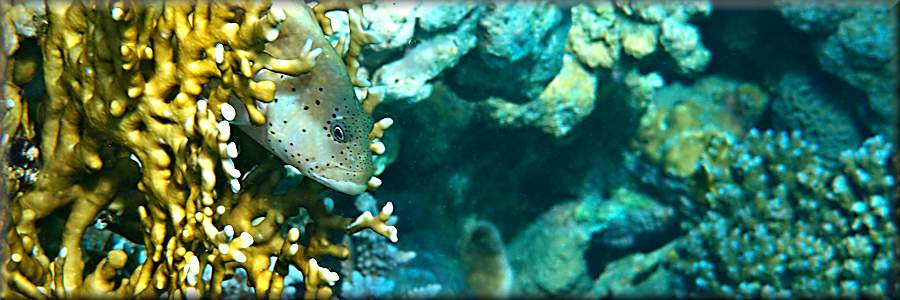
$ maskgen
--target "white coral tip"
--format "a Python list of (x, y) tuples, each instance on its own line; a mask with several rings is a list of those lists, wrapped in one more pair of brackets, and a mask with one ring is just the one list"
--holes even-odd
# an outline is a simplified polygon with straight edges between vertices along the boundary
[[(226, 153), (230, 158), (234, 158), (238, 157), (239, 153), (235, 142), (229, 142), (226, 147)], [(237, 178), (241, 176), (235, 176)]]
[(276, 28), (272, 28), (274, 29), (270, 29), (265, 35), (265, 39), (270, 42), (274, 41), (278, 38), (279, 34), (279, 30)]
[(300, 233), (299, 229), (295, 228), (291, 228), (288, 233), (288, 241), (292, 242), (296, 242), (300, 237)]
[(272, 10), (272, 15), (275, 19), (276, 21), (281, 22), (285, 20), (286, 20), (286, 14), (284, 10), (279, 8), (277, 8)]
[(230, 126), (228, 121), (222, 121), (218, 122), (216, 126), (219, 132), (219, 136), (222, 137), (222, 140), (227, 140), (230, 136)]
[(228, 103), (223, 103), (220, 110), (221, 110), (222, 117), (228, 121), (233, 121), (236, 116), (236, 111), (234, 107)]
[(217, 64), (220, 64), (224, 62), (224, 48), (223, 44), (219, 43), (218, 42), (215, 46), (214, 51), (214, 59)]
[(387, 231), (386, 233), (389, 240), (394, 243), (398, 242), (398, 232), (395, 226), (388, 226), (386, 230)]
[(375, 189), (381, 186), (382, 182), (379, 178), (373, 176), (373, 177), (370, 178), (368, 182), (368, 187), (371, 189)]
[(121, 8), (117, 7), (113, 7), (111, 11), (111, 17), (115, 20), (117, 21), (122, 20), (123, 15), (124, 17), (124, 12)]
[(241, 249), (247, 248), (253, 245), (254, 241), (254, 239), (252, 235), (247, 232), (242, 232), (240, 235), (240, 245), (239, 245)]
[(373, 219), (374, 218), (372, 214), (368, 211), (365, 211), (359, 216), (350, 224), (346, 227), (348, 228), (352, 228), (360, 225)]
[(381, 142), (380, 141), (376, 141), (370, 144), (370, 150), (374, 153), (380, 155), (384, 153), (386, 149), (385, 145)]
[(314, 59), (318, 57), (323, 51), (322, 48), (315, 48), (309, 52), (309, 58)]
[(307, 38), (302, 49), (302, 52), (309, 52), (312, 46), (312, 40), (311, 38)]
[(223, 231), (228, 238), (229, 240), (233, 238), (234, 234), (235, 233), (232, 225), (226, 225), (223, 230)]
[(239, 263), (245, 263), (247, 258), (246, 257), (241, 251), (234, 250), (231, 254), (234, 260)]
[(394, 210), (394, 205), (390, 201), (386, 203), (382, 209), (382, 214), (388, 215), (388, 216), (392, 215), (392, 214)]
[(333, 286), (340, 278), (338, 274), (327, 269), (319, 266), (315, 258), (310, 258), (309, 263), (310, 269), (320, 274), (322, 279), (323, 279), (327, 282), (329, 286)]
[(383, 129), (387, 129), (391, 127), (394, 123), (394, 120), (391, 118), (387, 117), (378, 121), (378, 123)]

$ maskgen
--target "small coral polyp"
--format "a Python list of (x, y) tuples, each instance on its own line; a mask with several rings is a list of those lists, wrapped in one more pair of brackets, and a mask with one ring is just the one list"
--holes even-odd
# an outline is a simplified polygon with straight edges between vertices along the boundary
[[(363, 31), (366, 21), (359, 18), (361, 1), (324, 1), (315, 5), (236, 1), (74, 2), (52, 1), (45, 3), (0, 4), (4, 25), (4, 69), (5, 89), (4, 144), (14, 138), (24, 138), (40, 147), (36, 177), (27, 185), (13, 185), (6, 201), (11, 217), (2, 272), (6, 289), (0, 288), (1, 298), (93, 297), (222, 297), (222, 281), (244, 268), (257, 297), (279, 298), (290, 264), (303, 273), (307, 298), (329, 298), (338, 276), (318, 262), (328, 257), (346, 259), (351, 251), (328, 238), (335, 233), (351, 234), (368, 228), (395, 242), (397, 229), (386, 223), (394, 209), (389, 202), (376, 216), (368, 212), (355, 219), (335, 215), (319, 195), (326, 187), (310, 179), (276, 195), (275, 189), (285, 172), (281, 161), (268, 156), (243, 175), (234, 165), (238, 154), (229, 122), (235, 117), (229, 98), (240, 99), (253, 124), (264, 124), (266, 116), (257, 107), (257, 102), (272, 103), (280, 82), (258, 79), (256, 75), (264, 70), (290, 77), (305, 75), (318, 67), (316, 50), (278, 58), (270, 45), (281, 37), (313, 32), (307, 39), (323, 39), (332, 31), (325, 12), (340, 10), (352, 15), (350, 38), (337, 46), (340, 65), (357, 88), (365, 88), (356, 73), (360, 48), (373, 39)], [(88, 257), (81, 242), (86, 230), (101, 216), (113, 216), (120, 222), (115, 231), (146, 247), (146, 259), (127, 271), (127, 252), (113, 249), (103, 258)], [(279, 230), (289, 213), (303, 207), (312, 219), (301, 242), (300, 229)], [(384, 145), (377, 141), (391, 120), (379, 121), (368, 137), (375, 152), (384, 152)], [(24, 99), (22, 86), (40, 83), (45, 95), (42, 99)], [(27, 42), (38, 46), (41, 57), (19, 50)], [(369, 103), (358, 103), (370, 113), (378, 96), (370, 92)], [(381, 181), (373, 177), (368, 187), (376, 188)], [(48, 222), (63, 222), (64, 226), (42, 226)], [(284, 28), (299, 28), (303, 31), (289, 32)], [(40, 74), (44, 83), (32, 80)]]

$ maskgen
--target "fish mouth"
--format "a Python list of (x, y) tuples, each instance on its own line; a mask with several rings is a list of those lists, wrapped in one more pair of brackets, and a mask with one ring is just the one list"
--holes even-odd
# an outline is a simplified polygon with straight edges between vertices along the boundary
[(344, 167), (332, 166), (327, 167), (321, 166), (318, 169), (314, 168), (310, 168), (307, 173), (307, 176), (332, 189), (350, 195), (358, 195), (366, 191), (368, 184), (368, 179), (372, 175), (366, 176), (365, 172), (356, 171)]

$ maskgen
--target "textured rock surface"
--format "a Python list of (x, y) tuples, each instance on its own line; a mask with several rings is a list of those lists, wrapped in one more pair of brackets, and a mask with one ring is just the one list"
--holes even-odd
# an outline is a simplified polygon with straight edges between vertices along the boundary
[(659, 204), (647, 196), (625, 188), (618, 188), (608, 199), (592, 195), (578, 201), (560, 204), (550, 209), (535, 222), (513, 239), (509, 246), (508, 254), (515, 277), (511, 295), (587, 295), (593, 293), (608, 295), (616, 288), (609, 285), (620, 280), (639, 284), (642, 280), (639, 273), (652, 272), (655, 265), (661, 263), (661, 254), (652, 254), (653, 261), (647, 261), (637, 267), (623, 268), (627, 263), (618, 260), (630, 261), (635, 258), (627, 255), (639, 252), (651, 252), (667, 243), (674, 235), (669, 231), (676, 222), (672, 209)]
[(895, 92), (898, 74), (896, 36), (897, 24), (895, 14), (888, 10), (864, 8), (856, 12), (852, 17), (845, 20), (838, 25), (836, 32), (820, 43), (817, 49), (819, 61), (824, 70), (842, 79), (851, 85), (865, 92), (868, 97), (868, 101), (861, 101), (860, 106), (867, 102), (869, 109), (864, 110), (864, 114), (874, 113), (876, 118), (871, 127), (876, 131), (889, 134), (894, 132), (892, 120), (897, 113)]
[(826, 158), (834, 160), (839, 152), (845, 149), (856, 147), (861, 142), (863, 134), (856, 126), (856, 121), (849, 105), (853, 103), (853, 99), (842, 98), (840, 92), (827, 87), (825, 79), (820, 76), (812, 76), (804, 72), (790, 72), (783, 75), (773, 88), (773, 95), (772, 113), (775, 129), (782, 131), (801, 130), (806, 136), (808, 141), (817, 144), (820, 152)]
[(835, 30), (840, 22), (853, 15), (853, 6), (848, 3), (834, 2), (818, 2), (814, 3), (806, 0), (776, 0), (775, 3), (781, 13), (788, 21), (792, 25), (801, 30), (818, 34), (830, 34)]
[[(450, 77), (450, 82), (462, 92), (469, 94), (469, 98), (482, 99), (490, 95), (507, 98), (513, 101), (523, 101), (537, 97), (547, 83), (558, 73), (562, 63), (562, 53), (568, 22), (564, 22), (562, 8), (549, 2), (538, 1), (532, 2), (490, 2), (483, 5), (483, 15), (478, 23), (479, 41), (476, 49), (455, 71)], [(491, 79), (485, 80), (488, 75)]]
[(547, 212), (521, 233), (510, 243), (508, 252), (510, 263), (515, 275), (512, 290), (512, 295), (582, 295), (589, 291), (592, 284), (583, 255), (588, 246), (592, 233), (591, 229), (575, 222), (574, 213), (579, 204), (572, 202), (558, 205)]
[(841, 79), (851, 86), (860, 90), (866, 94), (867, 99), (853, 103), (857, 114), (865, 120), (863, 124), (868, 130), (892, 136), (895, 131), (892, 120), (896, 117), (897, 111), (894, 94), (898, 76), (896, 39), (897, 21), (893, 16), (896, 12), (896, 7), (891, 7), (886, 3), (869, 3), (865, 5), (856, 5), (838, 2), (824, 4), (818, 3), (814, 5), (808, 1), (776, 0), (782, 14), (789, 23), (798, 29), (811, 33), (815, 41), (815, 54), (823, 70)]
[(564, 135), (589, 114), (593, 111), (596, 94), (597, 82), (593, 75), (583, 68), (571, 56), (565, 55), (564, 64), (558, 75), (552, 80), (538, 97), (530, 102), (522, 104), (511, 102), (497, 98), (488, 99), (487, 103), (492, 109), (491, 116), (502, 125), (511, 127), (532, 126), (539, 127), (545, 132), (558, 137)]
[(477, 41), (472, 31), (474, 26), (464, 22), (453, 32), (439, 35), (417, 45), (406, 53), (401, 59), (389, 63), (376, 70), (373, 77), (373, 84), (377, 86), (386, 86), (385, 101), (389, 103), (394, 101), (414, 103), (422, 100), (430, 96), (433, 88), (430, 81), (447, 69), (455, 65), (463, 55), (475, 47)]

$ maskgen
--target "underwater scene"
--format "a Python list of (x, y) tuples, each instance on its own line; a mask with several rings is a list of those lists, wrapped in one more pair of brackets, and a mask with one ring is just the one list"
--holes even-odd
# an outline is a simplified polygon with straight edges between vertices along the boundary
[(843, 2), (784, 0), (759, 1), (438, 1), (434, 0), (262, 1), (218, 0), (33, 1), (1, 0), (2, 106), (0, 234), (0, 299), (88, 298), (225, 299), (431, 298), (774, 297), (898, 297), (898, 220), (897, 89), (897, 1)]

